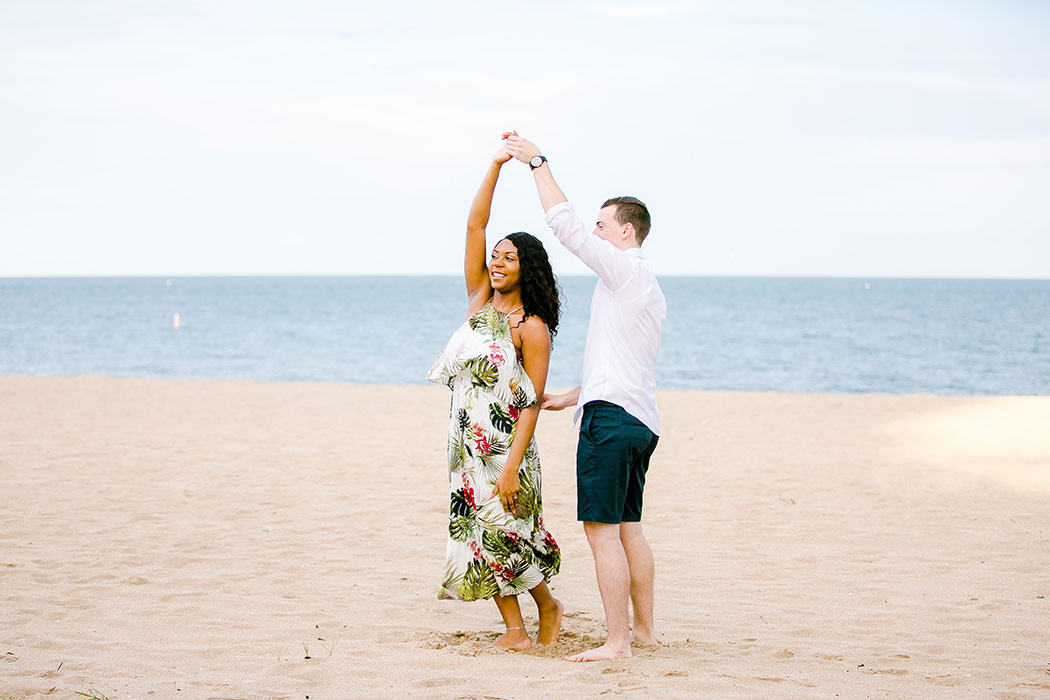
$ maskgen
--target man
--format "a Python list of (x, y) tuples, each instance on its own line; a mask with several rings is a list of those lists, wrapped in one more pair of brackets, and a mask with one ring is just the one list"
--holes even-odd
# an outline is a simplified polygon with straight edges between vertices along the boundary
[[(641, 526), (642, 497), (645, 475), (661, 429), (655, 395), (654, 364), (667, 305), (653, 271), (639, 250), (651, 226), (646, 205), (631, 196), (610, 199), (600, 209), (593, 235), (589, 235), (552, 176), (549, 163), (536, 146), (514, 133), (508, 137), (507, 152), (531, 166), (547, 222), (560, 242), (599, 275), (593, 296), (580, 386), (563, 395), (544, 395), (543, 409), (558, 410), (577, 404), (574, 420), (579, 421), (580, 431), (577, 452), (578, 519), (582, 521), (592, 552), (607, 624), (607, 637), (604, 645), (567, 658), (571, 661), (591, 661), (631, 655), (631, 643), (657, 645), (653, 616), (653, 558)], [(633, 608), (633, 631), (631, 635), (629, 608)]]

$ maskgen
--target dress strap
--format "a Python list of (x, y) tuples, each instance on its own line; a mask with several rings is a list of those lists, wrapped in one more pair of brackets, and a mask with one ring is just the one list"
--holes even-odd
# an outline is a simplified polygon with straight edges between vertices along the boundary
[(506, 316), (509, 316), (519, 310), (523, 309), (523, 304), (507, 312), (500, 311), (493, 306), (490, 301), (490, 306), (498, 313), (502, 314)]

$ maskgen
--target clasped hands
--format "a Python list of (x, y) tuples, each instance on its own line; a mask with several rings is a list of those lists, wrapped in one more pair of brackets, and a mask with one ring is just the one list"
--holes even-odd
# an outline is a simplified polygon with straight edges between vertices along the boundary
[(529, 163), (532, 157), (541, 154), (540, 150), (532, 143), (523, 137), (520, 137), (516, 131), (508, 131), (502, 133), (501, 138), (504, 142), (497, 151), (493, 158), (496, 163), (501, 165), (514, 157), (524, 163)]

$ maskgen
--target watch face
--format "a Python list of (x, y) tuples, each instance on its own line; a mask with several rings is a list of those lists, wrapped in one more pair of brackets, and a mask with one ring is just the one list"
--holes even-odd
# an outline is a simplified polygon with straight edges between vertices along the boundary
[(530, 159), (530, 164), (532, 168), (539, 168), (543, 163), (545, 159), (541, 156), (537, 155)]

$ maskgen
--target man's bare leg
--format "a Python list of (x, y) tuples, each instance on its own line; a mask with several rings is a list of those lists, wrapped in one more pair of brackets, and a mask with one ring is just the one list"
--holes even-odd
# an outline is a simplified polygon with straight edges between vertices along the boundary
[(560, 631), (564, 607), (560, 601), (553, 597), (547, 584), (543, 582), (528, 591), (536, 603), (540, 621), (537, 642), (542, 645), (548, 645), (557, 640)]
[(659, 644), (655, 631), (653, 609), (654, 591), (654, 562), (651, 550), (644, 536), (640, 522), (622, 522), (620, 526), (619, 536), (627, 558), (630, 574), (630, 594), (633, 611), (633, 627), (632, 642), (644, 645), (655, 645)]
[(607, 622), (607, 640), (602, 646), (565, 658), (570, 661), (595, 661), (631, 655), (629, 628), (629, 610), (630, 572), (626, 555), (619, 534), (620, 524), (585, 522), (584, 529), (594, 557), (596, 574)]
[(527, 649), (531, 644), (531, 639), (525, 629), (517, 597), (513, 596), (501, 596), (497, 594), (494, 599), (504, 621), (506, 628), (505, 634), (492, 645), (501, 648), (516, 651)]

